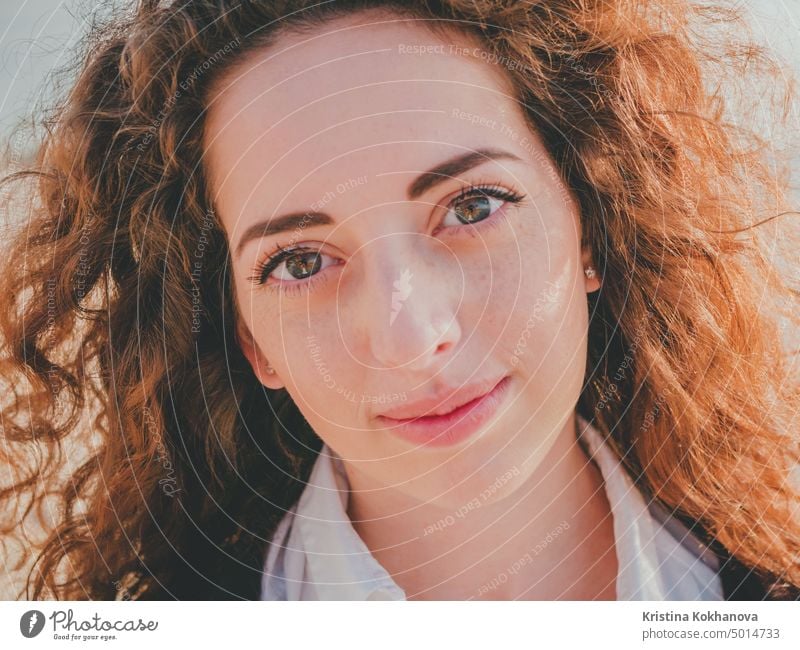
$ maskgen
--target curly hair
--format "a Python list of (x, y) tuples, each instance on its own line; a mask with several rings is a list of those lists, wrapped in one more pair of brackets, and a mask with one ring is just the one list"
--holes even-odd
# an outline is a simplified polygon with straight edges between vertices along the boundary
[[(676, 1), (590, 0), (309, 1), (141, 0), (134, 11), (115, 16), (95, 28), (68, 94), (50, 118), (33, 164), (3, 179), (22, 183), (33, 198), (3, 262), (0, 321), (6, 394), (2, 404), (3, 459), (15, 473), (0, 498), (15, 507), (2, 528), (3, 545), (24, 536), (25, 598), (257, 599), (265, 549), (281, 517), (298, 499), (322, 443), (284, 389), (265, 392), (238, 347), (228, 246), (204, 178), (202, 136), (210, 89), (230, 65), (288, 32), (310, 32), (328, 20), (362, 10), (411, 19), (445, 37), (457, 32), (476, 38), (500, 74), (510, 81), (531, 130), (538, 131), (563, 180), (579, 201), (584, 237), (603, 279), (602, 290), (591, 294), (586, 380), (576, 410), (601, 430), (642, 492), (724, 547), (776, 594), (800, 584), (800, 492), (790, 473), (800, 462), (800, 439), (792, 425), (800, 400), (785, 328), (797, 329), (796, 293), (766, 253), (759, 229), (788, 211), (787, 183), (767, 142), (731, 117), (733, 80), (777, 80), (776, 66), (756, 44), (715, 36), (742, 21), (731, 9)], [(42, 540), (31, 539), (24, 524), (45, 514)]]

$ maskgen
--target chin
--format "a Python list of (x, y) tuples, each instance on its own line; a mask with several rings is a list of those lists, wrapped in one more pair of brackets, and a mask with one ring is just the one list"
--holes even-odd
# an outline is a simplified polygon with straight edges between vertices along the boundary
[(484, 447), (476, 445), (448, 458), (439, 457), (436, 463), (414, 463), (416, 474), (408, 478), (405, 491), (421, 501), (436, 505), (448, 511), (458, 519), (457, 512), (463, 517), (466, 512), (498, 502), (514, 493), (525, 481), (530, 474), (526, 467), (515, 460), (519, 458), (519, 452), (509, 449), (499, 452), (493, 457), (483, 451)]

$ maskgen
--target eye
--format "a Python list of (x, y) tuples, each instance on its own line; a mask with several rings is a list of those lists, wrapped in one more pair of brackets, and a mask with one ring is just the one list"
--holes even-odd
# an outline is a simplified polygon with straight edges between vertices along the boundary
[[(448, 205), (448, 210), (442, 221), (442, 227), (447, 228), (477, 224), (491, 217), (506, 203), (519, 203), (524, 199), (523, 195), (499, 186), (478, 186), (470, 185), (462, 190)], [(451, 219), (451, 223), (445, 223)], [(450, 218), (454, 216), (454, 221)]]
[[(343, 262), (316, 249), (301, 246), (286, 249), (278, 245), (275, 250), (256, 266), (253, 276), (246, 278), (254, 284), (287, 294), (298, 293), (302, 290), (311, 290), (317, 282), (321, 281), (320, 272), (330, 266), (334, 266)], [(448, 210), (440, 226), (435, 230), (452, 230), (456, 233), (464, 232), (469, 234), (481, 227), (481, 223), (488, 220), (487, 227), (493, 224), (498, 219), (490, 219), (507, 203), (517, 204), (522, 202), (525, 196), (497, 185), (470, 185), (459, 192), (457, 196), (448, 203)], [(451, 225), (446, 222), (452, 215), (456, 218), (455, 224)]]
[[(277, 253), (272, 254), (256, 267), (254, 276), (247, 278), (255, 284), (269, 286), (278, 285), (290, 287), (294, 285), (309, 285), (312, 278), (325, 268), (339, 262), (334, 258), (325, 254), (318, 250), (305, 247), (298, 247), (286, 249), (278, 246)], [(270, 277), (274, 279), (275, 283), (266, 283)]]

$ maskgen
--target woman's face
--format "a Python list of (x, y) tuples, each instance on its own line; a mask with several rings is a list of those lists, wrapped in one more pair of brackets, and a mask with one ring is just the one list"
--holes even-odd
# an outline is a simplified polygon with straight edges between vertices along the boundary
[[(270, 389), (285, 387), (317, 434), (343, 458), (350, 478), (356, 485), (396, 490), (413, 499), (460, 505), (481, 494), (489, 501), (508, 495), (538, 466), (573, 411), (582, 386), (586, 359), (587, 293), (598, 281), (584, 279), (583, 266), (591, 261), (580, 249), (580, 216), (535, 133), (530, 132), (502, 74), (502, 66), (487, 62), (485, 51), (461, 36), (445, 42), (432, 36), (420, 23), (401, 21), (379, 24), (364, 15), (333, 21), (312, 36), (284, 35), (275, 46), (249, 55), (216, 85), (206, 127), (207, 166), (216, 207), (230, 244), (241, 346), (261, 382)], [(423, 431), (400, 426), (398, 419), (466, 401), (465, 389), (488, 390), (507, 377), (498, 390), (495, 410), (480, 408), (446, 421), (440, 417)], [(307, 250), (277, 258), (278, 248)], [(419, 412), (414, 402), (435, 399)]]

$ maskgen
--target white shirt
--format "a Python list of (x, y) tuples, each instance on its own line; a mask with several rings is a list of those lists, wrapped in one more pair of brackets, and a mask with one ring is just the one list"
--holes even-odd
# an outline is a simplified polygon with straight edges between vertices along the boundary
[[(261, 600), (406, 600), (405, 593), (373, 556), (354, 528), (347, 514), (348, 482), (341, 459), (324, 444), (299, 501), (284, 517), (274, 533), (273, 544), (268, 547), (262, 581)], [(611, 508), (618, 563), (616, 590), (618, 600), (724, 600), (722, 585), (717, 572), (719, 559), (679, 522), (656, 503), (648, 505), (617, 457), (596, 429), (576, 414), (579, 434), (590, 457), (595, 460), (603, 476), (605, 492)]]

